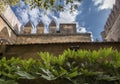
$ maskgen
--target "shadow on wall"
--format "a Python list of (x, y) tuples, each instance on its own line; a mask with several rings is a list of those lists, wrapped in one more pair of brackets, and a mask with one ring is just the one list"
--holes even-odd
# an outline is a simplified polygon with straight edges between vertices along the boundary
[(92, 43), (88, 42), (84, 42), (82, 43), (76, 42), (72, 43), (56, 43), (40, 44), (34, 44), (18, 45), (6, 45), (4, 49), (4, 54), (5, 52), (4, 56), (8, 57), (6, 58), (11, 58), (12, 56), (17, 57), (24, 58), (22, 59), (27, 59), (33, 57), (31, 58), (36, 58), (40, 57), (38, 55), (39, 52), (48, 52), (56, 56), (57, 56), (63, 53), (63, 51), (68, 49), (75, 50), (81, 49), (86, 50), (97, 50), (101, 48), (109, 48), (113, 47), (111, 48), (116, 49), (119, 51), (120, 51), (120, 42), (110, 42), (106, 43), (102, 42), (104, 43), (100, 42), (90, 42)]

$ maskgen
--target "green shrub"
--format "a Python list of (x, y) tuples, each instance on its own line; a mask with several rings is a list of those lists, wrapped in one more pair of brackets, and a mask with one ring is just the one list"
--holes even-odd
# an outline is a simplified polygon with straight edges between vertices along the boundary
[(40, 52), (39, 55), (39, 59), (33, 59), (31, 58), (27, 60), (16, 58), (6, 59), (4, 56), (0, 61), (0, 84), (4, 84), (2, 83), (6, 81), (10, 83), (3, 83), (6, 84), (17, 84), (17, 81), (21, 79), (30, 79), (28, 80), (35, 79), (40, 79), (40, 78), (44, 79), (52, 84), (58, 84), (62, 83), (63, 84), (63, 80), (66, 84), (105, 84), (109, 83), (110, 84), (120, 84), (120, 52), (111, 48), (105, 48), (103, 49), (99, 49), (98, 51), (94, 50), (95, 51), (85, 50), (78, 50), (78, 51), (67, 49), (69, 50), (64, 51), (64, 53), (63, 54), (58, 56), (54, 56), (51, 54), (47, 52)]

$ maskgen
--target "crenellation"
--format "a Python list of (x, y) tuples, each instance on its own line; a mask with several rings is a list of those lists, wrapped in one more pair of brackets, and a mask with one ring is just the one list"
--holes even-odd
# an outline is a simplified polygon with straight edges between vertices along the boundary
[[(41, 23), (37, 25), (37, 28), (39, 33), (33, 34), (31, 32), (32, 27), (30, 21), (24, 26), (26, 28), (21, 27), (21, 31), (20, 33), (16, 33), (18, 32), (18, 29), (14, 30), (16, 29), (12, 30), (14, 28), (9, 28), (12, 26), (7, 26), (10, 24), (6, 24), (3, 20), (0, 19), (0, 24), (1, 24), (0, 28), (1, 32), (0, 30), (0, 39), (4, 39), (9, 41), (7, 42), (10, 42), (12, 44), (37, 44), (35, 43), (39, 44), (54, 43), (67, 43), (72, 42), (70, 43), (75, 42), (91, 42), (91, 34), (89, 33), (77, 33), (76, 30), (76, 24), (68, 23), (70, 24), (63, 24), (61, 29), (61, 26), (60, 29), (61, 30), (60, 33), (54, 33), (57, 32), (56, 31), (55, 24), (52, 23), (50, 27), (50, 29), (52, 25), (52, 29), (54, 26), (54, 30), (50, 30), (53, 31), (50, 33), (46, 34), (42, 33), (40, 28), (44, 29), (43, 24)], [(3, 28), (4, 31), (2, 31)], [(16, 26), (15, 28), (17, 28)], [(52, 32), (53, 32), (54, 32), (53, 34)]]
[(31, 34), (32, 30), (32, 26), (30, 21), (25, 25), (24, 30), (24, 34)]
[(60, 33), (62, 33), (71, 34), (76, 33), (76, 23), (69, 23), (71, 24), (67, 23), (61, 23), (60, 26)]
[(41, 20), (37, 26), (37, 32), (36, 30), (37, 34), (44, 34), (44, 25), (42, 21)]
[[(14, 14), (10, 8), (9, 8), (8, 12), (13, 14), (11, 15), (14, 17), (9, 16), (9, 14), (5, 13), (5, 17), (4, 15), (0, 15), (0, 42), (8, 43), (13, 44), (45, 44), (52, 43), (50, 44), (55, 43), (66, 43), (83, 42), (89, 42), (93, 41), (91, 39), (91, 34), (89, 33), (77, 33), (76, 30), (76, 23), (60, 23), (59, 27), (59, 31), (57, 31), (56, 26), (57, 25), (55, 21), (53, 19), (49, 25), (49, 33), (47, 33), (46, 35), (44, 28), (45, 30), (44, 25), (42, 21), (40, 21), (36, 27), (36, 32), (34, 31), (32, 27), (33, 27), (33, 23), (32, 25), (30, 19), (27, 24), (24, 26), (21, 25), (17, 18)], [(10, 20), (10, 19), (12, 19), (11, 23)], [(6, 18), (7, 16), (7, 20)]]
[(49, 24), (49, 33), (54, 34), (52, 33), (56, 33), (56, 24), (54, 20), (50, 22), (52, 23)]

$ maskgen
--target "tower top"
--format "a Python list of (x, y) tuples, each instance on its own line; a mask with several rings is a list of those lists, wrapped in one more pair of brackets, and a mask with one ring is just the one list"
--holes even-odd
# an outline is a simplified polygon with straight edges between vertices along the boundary
[(37, 26), (42, 27), (44, 26), (43, 22), (41, 20)]
[(53, 19), (50, 24), (50, 26), (56, 26), (56, 23)]
[(31, 22), (32, 21), (28, 21), (28, 23), (23, 27), (32, 27)]

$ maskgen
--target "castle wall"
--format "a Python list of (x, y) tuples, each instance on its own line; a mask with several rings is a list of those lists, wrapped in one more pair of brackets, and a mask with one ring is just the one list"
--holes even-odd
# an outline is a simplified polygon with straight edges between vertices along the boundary
[(48, 52), (56, 56), (58, 56), (58, 55), (63, 53), (63, 51), (69, 49), (69, 48), (72, 49), (76, 49), (91, 50), (97, 50), (101, 48), (109, 48), (113, 47), (111, 48), (116, 49), (119, 51), (120, 51), (120, 43), (116, 43), (112, 42), (114, 43), (108, 43), (110, 42), (106, 43), (97, 42), (93, 43), (95, 42), (87, 42), (89, 43), (84, 42), (83, 43), (77, 42), (69, 43), (71, 42), (67, 43), (55, 43), (49, 44), (51, 43), (45, 44), (31, 44), (33, 45), (29, 44), (26, 44), (22, 45), (24, 44), (18, 45), (6, 45), (6, 47), (4, 57), (5, 55), (8, 59), (9, 58), (13, 56), (16, 57), (20, 57), (25, 59), (33, 57), (31, 58), (38, 58), (38, 53), (41, 52)]
[(24, 32), (22, 33), (27, 34), (31, 34), (32, 30), (32, 27), (25, 27), (24, 30)]
[(91, 38), (90, 35), (92, 34), (86, 33), (84, 34), (46, 34), (36, 35), (38, 34), (34, 35), (36, 34), (32, 35), (19, 35), (17, 38), (17, 42), (15, 43), (20, 44), (26, 44), (41, 43), (57, 43), (72, 42), (91, 42)]
[(12, 10), (10, 6), (7, 6), (6, 10), (3, 12), (3, 14), (6, 19), (11, 25), (13, 29), (17, 29), (15, 28), (16, 24), (18, 27), (18, 31), (17, 31), (19, 34), (21, 26), (22, 25)]
[(110, 30), (106, 37), (107, 41), (120, 41), (120, 14), (117, 19)]
[(56, 32), (56, 26), (49, 26), (49, 33), (51, 34), (55, 34)]
[(109, 16), (105, 26), (104, 25), (104, 30), (101, 34), (103, 39), (103, 41), (120, 41), (120, 32), (119, 34), (120, 30), (120, 0), (116, 0), (116, 1), (115, 5), (114, 5), (112, 10)]
[[(44, 30), (43, 29), (44, 27), (42, 23), (39, 23), (38, 26), (38, 32), (37, 32), (34, 34), (30, 33), (32, 32), (32, 25), (30, 21), (24, 26), (24, 29), (19, 26), (21, 25), (16, 17), (12, 11), (10, 7), (8, 7), (6, 11), (5, 10), (4, 15), (0, 15), (0, 38), (8, 40), (11, 44), (34, 44), (38, 43), (36, 44), (47, 43), (65, 43), (72, 42), (70, 43), (75, 42), (91, 42), (91, 34), (89, 33), (79, 34), (81, 33), (76, 33), (76, 25), (75, 23), (71, 23), (65, 24), (67, 23), (60, 24), (60, 32), (57, 32), (56, 29), (56, 25), (55, 21), (52, 21), (49, 26), (50, 27), (50, 31), (49, 34), (42, 34)], [(8, 14), (12, 14), (10, 16), (10, 18)]]
[(1, 24), (0, 29), (0, 38), (6, 39), (7, 40), (12, 44), (30, 44), (39, 43), (37, 44), (42, 43), (58, 43), (73, 42), (91, 42), (91, 34), (89, 33), (82, 34), (78, 33), (58, 33), (52, 34), (54, 33), (50, 34), (39, 34), (35, 33), (37, 34), (33, 34), (29, 33), (31, 32), (31, 27), (29, 27), (29, 25), (25, 27), (24, 31), (27, 31), (27, 33), (24, 32), (24, 34), (20, 34), (15, 32), (12, 28), (12, 26), (8, 23), (10, 22), (7, 22), (5, 18), (1, 16), (0, 21), (0, 26)]
[(11, 43), (15, 43), (16, 41), (16, 37), (15, 33), (11, 30), (10, 26), (7, 25), (7, 24), (1, 16), (0, 17), (0, 37), (1, 39), (5, 39), (9, 41)]
[(39, 27), (38, 25), (37, 29), (36, 33), (37, 31), (37, 34), (44, 34), (44, 27)]
[(60, 24), (60, 33), (67, 34), (71, 34), (76, 33), (76, 24)]
[(49, 25), (49, 33), (51, 34), (55, 34), (56, 32), (56, 25), (55, 21), (51, 21), (51, 23)]

